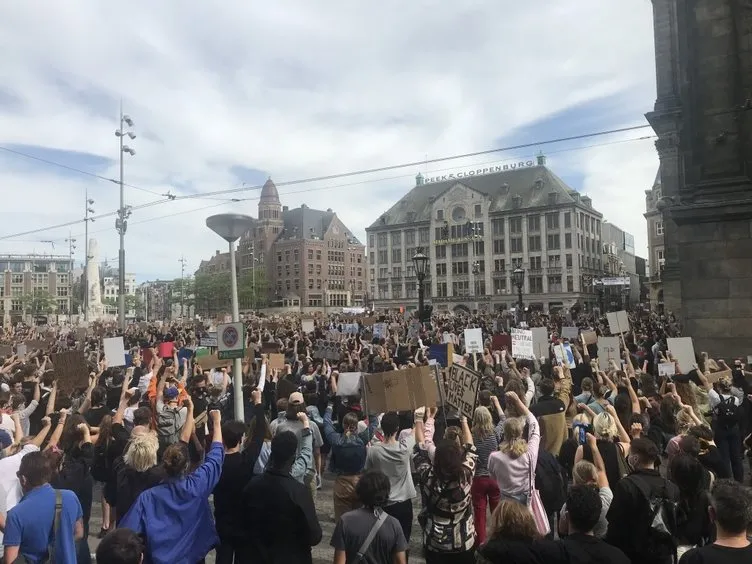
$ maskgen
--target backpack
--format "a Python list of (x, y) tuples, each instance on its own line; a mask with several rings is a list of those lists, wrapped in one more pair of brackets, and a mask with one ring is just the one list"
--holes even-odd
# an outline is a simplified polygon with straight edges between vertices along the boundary
[(717, 422), (727, 428), (731, 428), (735, 426), (739, 423), (739, 407), (734, 396), (730, 396), (725, 398), (721, 396), (721, 402), (714, 408), (713, 413)]
[(663, 484), (660, 493), (654, 494), (648, 484), (635, 475), (632, 479), (634, 484), (647, 501), (647, 514), (645, 519), (640, 519), (636, 522), (648, 523), (648, 527), (641, 544), (636, 547), (636, 553), (645, 564), (677, 562), (677, 550), (676, 535), (678, 531), (679, 513), (679, 503), (668, 498), (666, 480)]
[(178, 425), (178, 416), (180, 408), (165, 407), (158, 415), (157, 420), (157, 430), (160, 446), (168, 446), (179, 441), (180, 434), (182, 427)]
[(539, 492), (546, 513), (550, 515), (559, 512), (566, 500), (567, 486), (566, 472), (555, 457), (549, 452), (543, 449), (539, 449), (535, 473), (535, 487)]

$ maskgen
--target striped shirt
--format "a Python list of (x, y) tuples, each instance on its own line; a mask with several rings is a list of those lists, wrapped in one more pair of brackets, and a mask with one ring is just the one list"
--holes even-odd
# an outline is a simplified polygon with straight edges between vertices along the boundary
[(477, 458), (475, 469), (475, 477), (490, 476), (488, 468), (488, 459), (491, 454), (498, 450), (499, 445), (502, 440), (504, 420), (503, 418), (496, 426), (493, 433), (482, 439), (477, 433), (473, 433), (474, 444), (476, 448)]

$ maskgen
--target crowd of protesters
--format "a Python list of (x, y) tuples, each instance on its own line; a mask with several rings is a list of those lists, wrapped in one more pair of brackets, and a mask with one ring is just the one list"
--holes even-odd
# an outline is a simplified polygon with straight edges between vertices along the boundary
[[(547, 326), (552, 345), (568, 341), (575, 358), (574, 367), (558, 364), (553, 353), (536, 360), (514, 358), (509, 349), (495, 350), (493, 337), (508, 328), (508, 319), (490, 315), (436, 315), (426, 324), (398, 315), (375, 315), (389, 330), (376, 337), (358, 316), (318, 318), (312, 332), (304, 333), (299, 317), (247, 318), (247, 349), (253, 351), (243, 362), (243, 389), (235, 389), (230, 368), (204, 368), (198, 350), (209, 326), (196, 323), (133, 324), (123, 333), (108, 325), (91, 326), (85, 336), (69, 327), (5, 327), (2, 340), (7, 346), (47, 338), (48, 347), (2, 358), (0, 372), (0, 524), (5, 562), (90, 563), (89, 536), (99, 536), (96, 561), (111, 564), (197, 564), (214, 550), (217, 563), (311, 563), (313, 547), (324, 541), (334, 548), (334, 563), (408, 563), (414, 530), (420, 537), (426, 563), (544, 563), (734, 564), (751, 562), (752, 490), (745, 486), (745, 452), (752, 429), (752, 379), (745, 360), (723, 361), (701, 352), (692, 371), (659, 375), (658, 363), (672, 360), (666, 339), (680, 331), (674, 319), (633, 311), (623, 342), (622, 362), (597, 363), (598, 349), (581, 338), (559, 339), (563, 324), (608, 335), (606, 319), (530, 313), (529, 326)], [(476, 371), (480, 388), (474, 413), (465, 417), (447, 405), (422, 407), (410, 412), (369, 413), (360, 393), (338, 394), (339, 373), (383, 372), (432, 363), (430, 346), (445, 342), (448, 333), (461, 362)], [(88, 385), (71, 390), (58, 384), (53, 352), (80, 348), (91, 358)], [(324, 474), (333, 477), (334, 533), (324, 540), (316, 503)], [(100, 339), (122, 334), (129, 365), (110, 368)], [(482, 328), (485, 350), (474, 358), (465, 353), (463, 329)], [(339, 330), (336, 358), (319, 358), (317, 343)], [(95, 497), (102, 506), (102, 530), (88, 530)], [(243, 396), (245, 420), (234, 419), (234, 395)], [(284, 354), (284, 368), (271, 368), (269, 350)]]

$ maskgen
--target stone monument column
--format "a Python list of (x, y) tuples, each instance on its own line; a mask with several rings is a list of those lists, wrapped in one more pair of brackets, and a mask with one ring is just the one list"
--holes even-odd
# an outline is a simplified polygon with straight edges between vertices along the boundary
[(99, 270), (98, 244), (96, 239), (91, 238), (88, 243), (88, 255), (89, 259), (87, 269), (86, 277), (87, 283), (88, 303), (86, 319), (90, 321), (100, 318), (104, 315), (104, 310), (101, 298), (101, 292)]

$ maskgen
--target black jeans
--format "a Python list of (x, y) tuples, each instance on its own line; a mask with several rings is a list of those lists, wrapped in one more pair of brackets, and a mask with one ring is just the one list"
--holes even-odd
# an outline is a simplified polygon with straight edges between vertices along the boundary
[(742, 438), (739, 425), (735, 425), (729, 428), (714, 422), (713, 426), (714, 432), (714, 439), (718, 449), (724, 462), (730, 462), (732, 473), (735, 480), (743, 484), (744, 475), (743, 460)]
[[(413, 518), (413, 511), (412, 500), (410, 499), (385, 506), (384, 511), (391, 516), (395, 518), (399, 522), (406, 540), (409, 546), (412, 528)], [(406, 556), (409, 556), (409, 548), (408, 553)]]
[(240, 539), (221, 539), (220, 544), (216, 546), (216, 564), (242, 564), (253, 561), (252, 553)]

